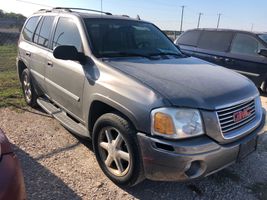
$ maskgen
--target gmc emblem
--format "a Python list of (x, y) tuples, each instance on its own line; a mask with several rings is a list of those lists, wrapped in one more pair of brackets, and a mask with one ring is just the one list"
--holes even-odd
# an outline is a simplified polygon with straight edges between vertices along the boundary
[(245, 109), (241, 111), (239, 111), (233, 114), (233, 118), (234, 122), (238, 122), (246, 118), (251, 115), (251, 110), (250, 112), (248, 108)]

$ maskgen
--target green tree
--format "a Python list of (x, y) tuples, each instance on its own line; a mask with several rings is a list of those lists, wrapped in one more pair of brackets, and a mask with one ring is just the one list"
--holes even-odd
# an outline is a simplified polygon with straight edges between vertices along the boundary
[(19, 19), (24, 20), (27, 18), (21, 14), (10, 12), (11, 13), (5, 12), (4, 11), (0, 9), (0, 18), (4, 18), (5, 19), (9, 18), (14, 19)]

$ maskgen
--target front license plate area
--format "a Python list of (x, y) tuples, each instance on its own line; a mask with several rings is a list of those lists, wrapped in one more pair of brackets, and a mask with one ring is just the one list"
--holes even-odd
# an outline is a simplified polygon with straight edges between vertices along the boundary
[(245, 143), (240, 145), (239, 153), (238, 158), (238, 160), (241, 160), (248, 156), (248, 155), (256, 150), (257, 144), (257, 138), (255, 138)]

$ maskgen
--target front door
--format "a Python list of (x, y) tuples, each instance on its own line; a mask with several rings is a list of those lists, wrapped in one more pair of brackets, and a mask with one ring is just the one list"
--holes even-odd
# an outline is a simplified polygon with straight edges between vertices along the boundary
[(246, 76), (250, 79), (259, 87), (264, 80), (264, 78), (263, 78), (267, 72), (267, 66), (266, 59), (265, 57), (258, 54), (259, 50), (265, 48), (257, 39), (250, 35), (241, 33), (237, 33), (233, 40), (230, 51), (228, 55), (228, 62), (226, 66), (226, 67), (234, 70)]
[[(45, 81), (47, 91), (48, 95), (52, 100), (74, 116), (79, 119), (83, 118), (82, 117), (82, 99), (84, 82), (85, 78), (85, 74), (82, 66), (79, 62), (67, 60), (61, 60), (54, 57), (52, 52), (50, 52), (47, 57)], [(78, 29), (76, 25), (71, 18), (62, 17), (58, 20), (54, 35), (52, 38), (52, 49), (53, 49), (60, 45), (68, 45), (75, 46), (79, 52), (82, 52), (82, 44), (80, 34)]]

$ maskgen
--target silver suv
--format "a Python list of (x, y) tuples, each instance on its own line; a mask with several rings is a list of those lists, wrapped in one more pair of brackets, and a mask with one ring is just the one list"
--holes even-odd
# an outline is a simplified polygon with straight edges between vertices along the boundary
[(185, 56), (156, 26), (148, 22), (123, 16), (116, 16), (103, 12), (96, 14), (83, 10), (71, 8), (55, 8), (51, 10), (41, 10), (30, 17), (26, 22), (23, 28), (18, 45), (19, 49), (17, 60), (18, 73), (22, 86), (26, 102), (33, 107), (38, 105), (57, 119), (70, 131), (80, 136), (92, 139), (95, 155), (102, 170), (115, 183), (122, 186), (132, 186), (146, 178), (154, 180), (169, 181), (183, 181), (207, 176), (226, 167), (249, 154), (256, 149), (258, 137), (265, 122), (265, 112), (262, 107), (258, 91), (252, 82), (243, 76), (229, 70), (198, 59)]

